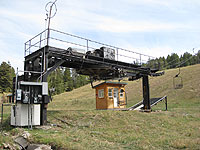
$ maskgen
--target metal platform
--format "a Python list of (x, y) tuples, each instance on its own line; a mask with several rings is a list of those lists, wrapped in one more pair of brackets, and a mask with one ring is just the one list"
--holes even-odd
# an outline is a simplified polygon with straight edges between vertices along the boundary
[[(25, 57), (25, 66), (24, 71), (30, 71), (41, 72), (41, 75), (37, 74), (36, 72), (33, 76), (33, 72), (29, 79), (35, 80), (39, 76), (40, 76), (49, 69), (53, 67), (60, 66), (76, 69), (77, 73), (90, 76), (95, 80), (98, 79), (108, 79), (128, 77), (132, 80), (134, 80), (142, 77), (142, 75), (149, 75), (153, 76), (162, 75), (161, 73), (155, 73), (159, 70), (146, 67), (142, 67), (142, 63), (143, 64), (154, 58), (154, 57), (122, 48), (102, 43), (82, 37), (74, 35), (53, 29), (46, 29), (25, 43), (25, 49), (24, 53)], [(103, 47), (113, 50), (113, 54), (112, 59), (107, 59), (110, 57), (95, 56), (90, 54), (96, 50), (99, 50)]]
[[(72, 68), (76, 69), (77, 73), (84, 75), (87, 75), (92, 77), (96, 80), (97, 79), (104, 79), (102, 80), (109, 79), (127, 77), (132, 77), (133, 79), (140, 78), (143, 74), (148, 75), (155, 75), (158, 70), (156, 69), (152, 69), (145, 67), (143, 67), (140, 65), (133, 64), (120, 61), (108, 59), (100, 57), (93, 56), (77, 52), (74, 52), (67, 49), (62, 49), (54, 47), (49, 46), (45, 46), (34, 52), (30, 54), (25, 57), (25, 70), (28, 71), (34, 71), (38, 72), (42, 71), (44, 67), (41, 62), (43, 62), (43, 57), (45, 54), (46, 58), (46, 62), (45, 66), (47, 70), (59, 64), (59, 66), (65, 67)], [(41, 75), (32, 73), (32, 77), (29, 78), (33, 79), (37, 78)]]

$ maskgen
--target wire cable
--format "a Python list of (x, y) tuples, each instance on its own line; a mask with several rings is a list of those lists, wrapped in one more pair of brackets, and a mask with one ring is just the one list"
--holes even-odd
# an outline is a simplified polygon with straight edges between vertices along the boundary
[[(172, 68), (170, 67), (174, 66), (176, 67), (174, 68), (179, 67), (183, 64), (190, 60), (191, 59), (195, 56), (198, 55), (199, 51), (198, 49), (197, 53), (194, 54), (195, 48), (198, 48), (196, 47), (192, 49), (193, 55), (191, 56), (187, 59), (180, 62), (178, 62), (174, 64), (171, 64), (174, 62), (178, 60), (180, 60), (180, 58), (179, 57), (175, 59), (174, 59), (171, 61), (166, 64), (168, 65), (164, 65), (163, 68), (169, 68), (167, 67)], [(153, 65), (157, 64), (158, 63), (154, 63)], [(154, 58), (153, 60), (155, 60)]]

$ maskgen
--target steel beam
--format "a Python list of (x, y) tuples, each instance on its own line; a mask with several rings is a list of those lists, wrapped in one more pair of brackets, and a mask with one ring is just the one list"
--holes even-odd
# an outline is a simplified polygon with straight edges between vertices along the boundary
[[(41, 115), (40, 113), (41, 117), (40, 124), (43, 125), (47, 125), (47, 108), (49, 97), (45, 95), (43, 95), (42, 98), (41, 111)], [(46, 72), (48, 68), (48, 55), (46, 55), (46, 51), (48, 51), (49, 47), (47, 47), (49, 46), (45, 47), (43, 53), (43, 57), (42, 64), (43, 72)], [(42, 78), (42, 82), (47, 82), (47, 76), (43, 76)]]
[(142, 80), (143, 85), (142, 83), (143, 87), (143, 100), (144, 110), (151, 110), (150, 99), (149, 83), (149, 80), (148, 75), (143, 75)]

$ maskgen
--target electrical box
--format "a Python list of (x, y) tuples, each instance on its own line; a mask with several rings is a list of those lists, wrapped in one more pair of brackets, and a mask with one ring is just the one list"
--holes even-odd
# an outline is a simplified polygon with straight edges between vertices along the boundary
[(42, 82), (42, 95), (48, 95), (48, 82)]
[(17, 89), (16, 94), (17, 95), (16, 98), (17, 101), (21, 101), (22, 97), (22, 90), (21, 89)]
[(24, 104), (41, 104), (42, 102), (42, 96), (44, 95), (48, 95), (48, 83), (46, 82), (30, 82), (20, 81), (19, 84), (19, 86), (16, 92), (17, 94), (17, 102), (19, 102), (19, 101)]
[(11, 107), (11, 125), (16, 126), (31, 126), (40, 125), (40, 106), (41, 108), (40, 104), (33, 104), (27, 105), (29, 104), (23, 104), (19, 103), (16, 105)]

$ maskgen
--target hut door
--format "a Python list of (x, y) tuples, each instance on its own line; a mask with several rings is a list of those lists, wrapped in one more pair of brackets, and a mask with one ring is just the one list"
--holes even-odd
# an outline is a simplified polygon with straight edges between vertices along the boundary
[(119, 100), (118, 94), (119, 96), (118, 92), (118, 88), (114, 88), (114, 107), (118, 107), (118, 98)]

